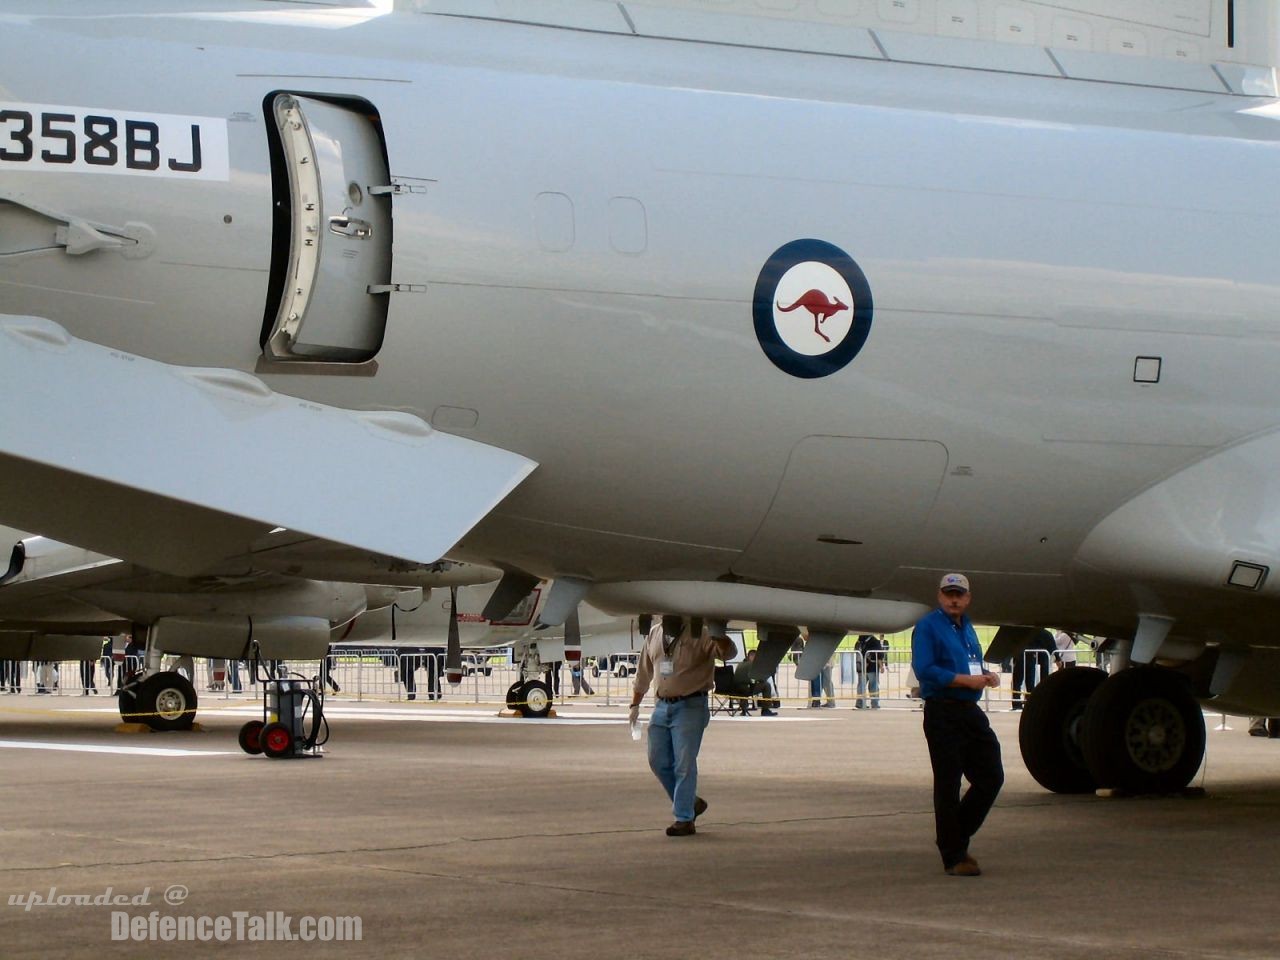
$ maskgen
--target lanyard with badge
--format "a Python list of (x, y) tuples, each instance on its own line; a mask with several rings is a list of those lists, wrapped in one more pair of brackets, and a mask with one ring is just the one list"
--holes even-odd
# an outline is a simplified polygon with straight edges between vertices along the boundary
[(982, 661), (981, 650), (976, 644), (966, 644), (968, 648), (968, 658), (969, 674), (979, 676), (984, 674), (984, 670)]
[(959, 634), (968, 654), (968, 671), (970, 675), (980, 676), (985, 673), (983, 666), (981, 648), (976, 642), (971, 641), (963, 623), (953, 623), (953, 629)]
[(663, 677), (671, 677), (674, 673), (674, 664), (672, 656), (683, 634), (683, 630), (670, 639), (664, 630), (662, 641), (663, 657), (659, 665), (659, 674)]

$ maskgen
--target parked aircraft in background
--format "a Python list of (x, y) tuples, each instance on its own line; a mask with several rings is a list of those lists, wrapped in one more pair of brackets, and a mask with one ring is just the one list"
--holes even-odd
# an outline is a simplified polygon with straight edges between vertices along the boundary
[(461, 651), (511, 647), (513, 659), (521, 666), (521, 676), (507, 692), (508, 705), (530, 718), (548, 715), (554, 694), (543, 678), (544, 671), (566, 661), (572, 665), (590, 658), (603, 658), (637, 650), (644, 640), (637, 619), (613, 617), (583, 603), (576, 612), (577, 622), (568, 631), (562, 626), (553, 626), (541, 621), (551, 584), (540, 584), (503, 617), (491, 621), (484, 612), (495, 591), (496, 583), (462, 587), (450, 592), (439, 591), (424, 598), (400, 598), (381, 608), (368, 610), (334, 632), (333, 641), (346, 647), (357, 644), (380, 648), (434, 648), (443, 651), (455, 612)]
[(584, 600), (619, 616), (647, 611), (757, 620), (771, 637), (757, 667), (769, 671), (799, 624), (811, 631), (801, 675), (812, 675), (846, 631), (898, 631), (930, 608), (941, 573), (962, 569), (975, 584), (974, 616), (1017, 632), (1042, 623), (1117, 639), (1127, 670), (1051, 676), (1024, 715), (1023, 747), (1033, 773), (1050, 789), (1163, 789), (1189, 782), (1204, 747), (1198, 699), (1228, 710), (1280, 713), (1280, 665), (1272, 634), (1280, 604), (1280, 413), (1271, 384), (1280, 353), (1280, 296), (1274, 252), (1280, 146), (1276, 0), (898, 2), (786, 6), (752, 0), (538, 0), (333, 3), (0, 0), (0, 370), (7, 392), (0, 432), (0, 519), (177, 577), (258, 573), (256, 541), (280, 533), (427, 565), (446, 555), (504, 571), (485, 616), (499, 620), (541, 580), (555, 578), (542, 617), (562, 624)]
[[(146, 671), (118, 692), (122, 718), (140, 720), (158, 729), (186, 728), (193, 722), (199, 699), (190, 681), (175, 670), (160, 669), (165, 654), (237, 659), (320, 659), (328, 648), (332, 632), (366, 611), (382, 608), (408, 593), (418, 601), (434, 587), (453, 588), (497, 579), (501, 571), (467, 564), (413, 565), (281, 534), (266, 538), (255, 552), (193, 579), (157, 573), (119, 560), (15, 530), (0, 528), (1, 541), (11, 544), (9, 569), (0, 586), (0, 658), (41, 660), (96, 659), (104, 637), (132, 634), (146, 640)], [(394, 585), (322, 579), (324, 573), (353, 577), (363, 572), (367, 578), (399, 581)]]

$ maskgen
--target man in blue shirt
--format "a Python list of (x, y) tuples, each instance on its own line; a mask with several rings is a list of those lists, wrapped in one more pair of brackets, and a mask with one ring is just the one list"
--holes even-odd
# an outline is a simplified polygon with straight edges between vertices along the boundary
[[(966, 612), (971, 600), (969, 580), (963, 574), (951, 573), (943, 577), (939, 585), (938, 608), (918, 622), (912, 634), (912, 664), (924, 703), (924, 728), (934, 776), (933, 794), (937, 843), (946, 873), (955, 876), (978, 876), (982, 871), (968, 852), (969, 842), (985, 819), (1004, 781), (999, 742), (978, 702), (985, 688), (999, 686), (999, 675), (984, 668), (981, 646)], [(969, 781), (969, 789), (960, 798), (961, 776)]]

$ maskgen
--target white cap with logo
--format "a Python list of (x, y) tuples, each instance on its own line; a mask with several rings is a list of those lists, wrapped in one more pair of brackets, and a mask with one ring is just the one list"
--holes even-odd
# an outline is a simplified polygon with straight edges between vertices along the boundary
[(939, 588), (941, 592), (969, 592), (970, 588), (969, 581), (965, 575), (957, 573), (950, 573), (941, 578)]

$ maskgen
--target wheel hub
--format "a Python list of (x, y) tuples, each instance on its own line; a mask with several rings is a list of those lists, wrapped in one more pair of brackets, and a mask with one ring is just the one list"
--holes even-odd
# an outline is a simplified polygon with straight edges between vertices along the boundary
[(540, 711), (547, 705), (548, 699), (544, 690), (539, 687), (533, 686), (527, 692), (526, 697), (527, 705), (531, 710)]
[(165, 720), (173, 720), (182, 716), (186, 711), (187, 705), (186, 698), (180, 690), (169, 688), (159, 692), (156, 698), (156, 713)]
[(1184, 722), (1174, 704), (1162, 699), (1148, 699), (1138, 703), (1130, 713), (1125, 729), (1125, 741), (1132, 760), (1141, 769), (1149, 773), (1160, 773), (1176, 767), (1186, 748), (1187, 737)]

